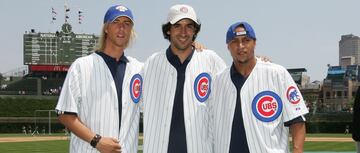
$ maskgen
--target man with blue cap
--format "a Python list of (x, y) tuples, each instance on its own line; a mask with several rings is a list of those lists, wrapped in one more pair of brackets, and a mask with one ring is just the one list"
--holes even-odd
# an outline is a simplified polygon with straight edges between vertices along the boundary
[(296, 84), (286, 69), (279, 65), (259, 60), (254, 56), (256, 41), (256, 37), (255, 32), (251, 25), (246, 22), (237, 22), (230, 26), (226, 35), (226, 43), (231, 55), (233, 59), (233, 64), (221, 73), (217, 75), (213, 85), (213, 92), (211, 100), (209, 103), (211, 118), (211, 134), (213, 142), (214, 152), (219, 153), (223, 153), (227, 152), (232, 153), (247, 153), (251, 152), (258, 153), (285, 153), (289, 152), (289, 127), (291, 132), (294, 153), (299, 153), (303, 151), (303, 145), (305, 138), (305, 119), (304, 115), (308, 113), (304, 100)]
[(103, 153), (112, 152), (137, 153), (138, 144), (139, 118), (139, 108), (137, 103), (141, 95), (141, 88), (142, 80), (138, 73), (142, 67), (142, 63), (131, 57), (123, 55), (125, 50), (134, 38), (135, 34), (133, 29), (134, 21), (133, 15), (130, 9), (122, 5), (114, 5), (107, 10), (104, 18), (102, 32), (99, 42), (99, 47), (96, 52), (84, 57), (79, 58), (71, 65), (64, 83), (56, 108), (58, 115), (59, 121), (67, 127), (72, 133), (70, 143), (70, 153), (94, 153), (101, 152)]

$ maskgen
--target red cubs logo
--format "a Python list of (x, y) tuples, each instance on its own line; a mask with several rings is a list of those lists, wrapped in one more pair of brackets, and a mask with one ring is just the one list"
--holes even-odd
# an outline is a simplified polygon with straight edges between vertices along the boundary
[(274, 115), (276, 111), (278, 106), (277, 107), (277, 103), (278, 102), (274, 101), (274, 98), (269, 96), (265, 96), (267, 97), (262, 97), (259, 101), (257, 105), (258, 105), (257, 107), (258, 111), (262, 116), (266, 117), (270, 117)]
[(134, 103), (138, 103), (139, 102), (141, 97), (142, 83), (142, 78), (139, 74), (135, 74), (132, 78), (130, 84), (130, 95)]
[(211, 78), (209, 74), (207, 73), (200, 73), (196, 78), (194, 82), (194, 93), (197, 99), (201, 102), (203, 102), (208, 98), (211, 91), (210, 87), (211, 83)]
[(282, 111), (282, 102), (279, 96), (275, 93), (271, 91), (263, 91), (255, 96), (252, 103), (252, 110), (255, 117), (260, 120), (265, 122), (269, 122), (273, 121), (278, 118)]
[(134, 81), (132, 91), (135, 98), (138, 98), (140, 95), (140, 84), (141, 82), (139, 78), (136, 78)]
[(181, 7), (180, 10), (180, 12), (185, 13), (189, 12), (188, 11), (188, 8), (186, 7)]
[(204, 77), (200, 78), (200, 79), (197, 86), (198, 87), (199, 95), (202, 97), (206, 96), (207, 92), (208, 92), (209, 80), (207, 77)]
[(287, 99), (293, 104), (295, 104), (299, 103), (301, 99), (300, 98), (298, 90), (294, 86), (290, 86), (287, 90), (286, 95), (287, 95)]

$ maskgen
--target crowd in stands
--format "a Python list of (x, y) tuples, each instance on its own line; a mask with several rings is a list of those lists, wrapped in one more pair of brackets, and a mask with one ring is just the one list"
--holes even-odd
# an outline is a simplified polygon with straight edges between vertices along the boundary
[[(58, 96), (60, 93), (62, 84), (64, 80), (64, 78), (56, 78), (50, 77), (43, 75), (44, 76), (30, 77), (25, 77), (21, 79), (13, 81), (13, 82), (3, 80), (0, 85), (0, 94), (5, 95), (38, 95), (37, 91), (39, 87), (41, 88), (40, 93), (41, 94), (45, 96)], [(41, 85), (39, 86), (39, 78), (41, 81)]]
[(61, 86), (57, 87), (59, 88), (54, 88), (48, 89), (43, 91), (43, 95), (59, 95), (61, 90)]

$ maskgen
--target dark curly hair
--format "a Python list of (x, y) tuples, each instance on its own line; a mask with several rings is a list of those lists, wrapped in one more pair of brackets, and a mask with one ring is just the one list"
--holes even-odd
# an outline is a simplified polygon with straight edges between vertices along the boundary
[[(172, 25), (169, 21), (168, 23), (162, 25), (162, 30), (164, 38), (170, 41), (170, 35), (167, 33), (170, 29)], [(201, 27), (201, 24), (198, 24), (193, 21), (194, 23), (195, 29), (195, 33), (192, 40), (194, 41), (196, 39), (197, 35), (200, 31)]]

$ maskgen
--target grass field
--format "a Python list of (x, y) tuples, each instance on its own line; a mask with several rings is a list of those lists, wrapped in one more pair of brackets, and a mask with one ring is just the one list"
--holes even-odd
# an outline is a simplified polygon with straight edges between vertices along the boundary
[(49, 141), (29, 142), (18, 142), (4, 143), (0, 143), (0, 151), (6, 153), (22, 153), (26, 152), (41, 153), (64, 153), (68, 152), (69, 141), (64, 140), (60, 140), (58, 141)]
[[(356, 147), (355, 142), (305, 142), (304, 147), (304, 151), (315, 151), (342, 152), (356, 152)], [(318, 133), (320, 134), (307, 134), (306, 138), (307, 137), (333, 137), (342, 138), (346, 137), (347, 138), (351, 138), (351, 136), (353, 135), (349, 134), (346, 135), (342, 133), (338, 134)]]
[[(0, 152), (22, 153), (25, 152), (48, 153), (64, 153), (68, 152), (69, 140), (59, 140), (55, 141), (23, 142), (8, 142), (0, 143)], [(305, 142), (304, 149), (307, 152), (315, 152), (319, 151), (324, 152), (355, 152), (356, 148), (354, 142)], [(351, 135), (337, 134), (308, 134), (307, 137), (351, 137)], [(0, 134), (0, 138), (3, 137), (22, 137), (25, 135), (19, 134)], [(58, 135), (63, 137), (63, 134), (53, 134), (52, 136)]]
[[(3, 137), (25, 137), (23, 136), (27, 137), (31, 137), (31, 135), (30, 134), (26, 135), (17, 133), (13, 134), (14, 133), (10, 134), (0, 134), (0, 138)], [(43, 135), (44, 134), (35, 135), (38, 136), (64, 136), (64, 133), (54, 133), (50, 135), (47, 134)]]
[(342, 134), (337, 134), (339, 133), (335, 134), (331, 133), (332, 134), (328, 133), (318, 133), (316, 134), (307, 134), (306, 137), (346, 137), (350, 138), (353, 136), (350, 134), (345, 134), (347, 135), (340, 133)]
[(304, 151), (323, 151), (340, 152), (338, 151), (345, 152), (350, 151), (355, 152), (356, 150), (355, 142), (305, 142), (304, 147)]

